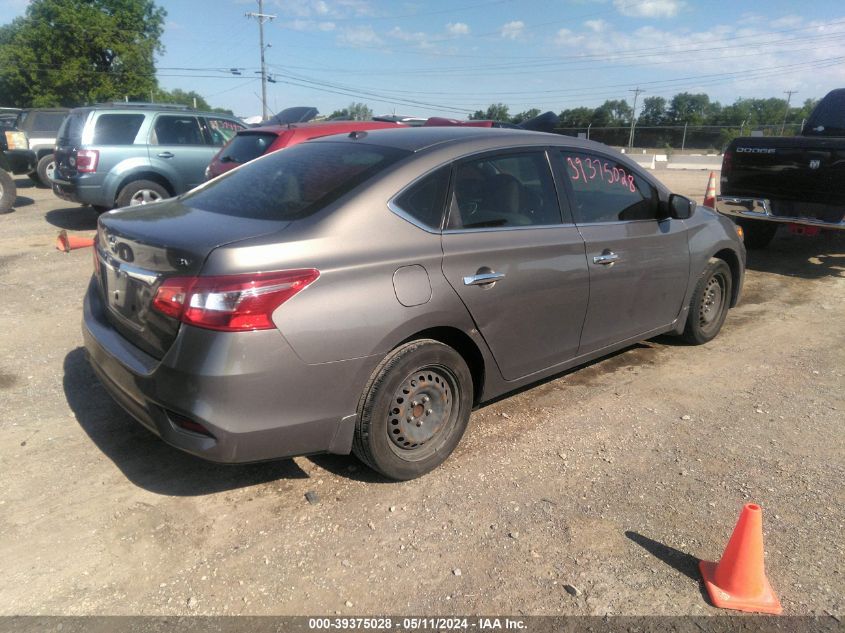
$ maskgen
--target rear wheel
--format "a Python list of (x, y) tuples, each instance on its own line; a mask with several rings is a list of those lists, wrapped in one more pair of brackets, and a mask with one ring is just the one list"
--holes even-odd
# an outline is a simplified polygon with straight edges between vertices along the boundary
[(1, 169), (0, 170), (0, 214), (10, 212), (13, 204), (16, 198), (16, 185), (14, 179), (9, 173)]
[(453, 348), (434, 340), (424, 339), (404, 344), (391, 352), (378, 366), (366, 387), (359, 406), (353, 450), (357, 457), (375, 470), (392, 479), (401, 480), (413, 479), (431, 471), (445, 461), (460, 441), (468, 422), (473, 400), (472, 378), (465, 361)]
[(747, 249), (763, 249), (771, 242), (776, 233), (778, 228), (778, 224), (773, 222), (754, 220), (739, 220), (737, 223), (742, 227), (744, 234), (744, 243)]
[(121, 190), (117, 198), (117, 207), (135, 206), (157, 202), (166, 198), (170, 197), (169, 192), (161, 185), (155, 182), (146, 180), (138, 180), (129, 183)]
[(37, 176), (41, 184), (47, 187), (51, 187), (54, 176), (55, 168), (55, 158), (53, 154), (49, 154), (42, 157), (39, 161), (37, 167)]
[(710, 260), (697, 284), (691, 300), (686, 327), (683, 336), (686, 341), (693, 344), (703, 344), (715, 338), (724, 323), (730, 304), (732, 293), (732, 278), (730, 269), (726, 262), (715, 258)]

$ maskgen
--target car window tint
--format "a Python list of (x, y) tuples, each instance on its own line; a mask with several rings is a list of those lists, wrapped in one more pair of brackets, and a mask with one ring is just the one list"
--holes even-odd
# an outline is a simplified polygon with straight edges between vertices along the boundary
[(461, 162), (457, 165), (448, 224), (448, 229), (467, 229), (559, 224), (561, 220), (559, 207), (553, 181), (544, 152), (531, 153), (490, 156)]
[(399, 209), (423, 225), (436, 230), (440, 230), (450, 175), (450, 166), (439, 169), (420, 180), (394, 200), (394, 205)]
[(205, 145), (197, 118), (192, 116), (178, 115), (164, 115), (157, 118), (151, 138), (151, 144), (156, 145)]
[(222, 151), (221, 158), (222, 162), (246, 163), (264, 154), (276, 139), (277, 135), (273, 133), (254, 133), (243, 133), (236, 135), (226, 149)]
[(656, 191), (632, 169), (609, 158), (582, 152), (561, 152), (565, 178), (571, 185), (575, 204), (574, 215), (577, 223), (597, 223), (639, 220), (657, 219), (658, 211)]
[(210, 136), (210, 141), (212, 145), (219, 146), (223, 146), (233, 138), (241, 130), (246, 128), (231, 120), (215, 118), (207, 118), (208, 131)]
[(31, 115), (31, 121), (27, 122), (31, 132), (31, 136), (41, 133), (46, 133), (53, 136), (59, 129), (66, 116), (66, 113), (36, 112)]
[[(92, 144), (97, 145), (124, 145), (133, 144), (139, 129), (144, 120), (144, 114), (101, 114), (96, 121)], [(72, 121), (68, 132), (72, 138), (74, 125)]]
[(184, 204), (223, 215), (264, 219), (292, 220), (304, 217), (324, 207), (410, 153), (394, 148), (346, 143), (319, 142), (302, 144), (269, 154), (225, 175), (211, 181), (183, 197)]

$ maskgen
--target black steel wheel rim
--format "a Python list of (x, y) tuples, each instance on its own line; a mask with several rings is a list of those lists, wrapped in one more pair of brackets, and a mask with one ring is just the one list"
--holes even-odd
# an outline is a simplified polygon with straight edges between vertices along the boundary
[(411, 459), (428, 454), (437, 449), (440, 440), (445, 437), (457, 416), (460, 399), (457, 378), (451, 370), (441, 365), (432, 365), (420, 368), (406, 376), (395, 391), (389, 405), (387, 430), (391, 448), (405, 459)]
[(719, 324), (720, 318), (727, 300), (726, 293), (726, 279), (720, 272), (710, 277), (705, 285), (701, 300), (699, 306), (699, 324), (702, 330), (706, 332), (711, 330)]

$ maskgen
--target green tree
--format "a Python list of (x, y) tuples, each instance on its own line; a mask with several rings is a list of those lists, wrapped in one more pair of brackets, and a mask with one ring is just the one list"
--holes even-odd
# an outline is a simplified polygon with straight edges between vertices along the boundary
[(643, 105), (638, 121), (638, 125), (645, 126), (656, 126), (665, 125), (667, 118), (667, 114), (666, 110), (667, 102), (665, 98), (657, 96), (652, 96), (644, 98)]
[(98, 101), (123, 99), (144, 100), (156, 85), (154, 55), (163, 51), (160, 40), (166, 12), (151, 0), (32, 0), (27, 7), (25, 15), (0, 29), (0, 92), (9, 104), (19, 106), (74, 106)]
[(632, 115), (632, 107), (624, 100), (607, 100), (595, 110), (592, 121), (594, 125), (611, 127), (629, 125)]
[(221, 108), (213, 108), (201, 95), (194, 91), (184, 91), (180, 89), (176, 89), (169, 91), (159, 89), (151, 90), (152, 101), (157, 103), (178, 104), (194, 107), (199, 110), (215, 112), (232, 115), (233, 111)]
[(494, 104), (491, 104), (485, 112), (479, 110), (470, 115), (470, 120), (492, 120), (506, 122), (510, 121), (509, 110), (508, 106), (501, 103)]
[(667, 118), (669, 123), (677, 125), (687, 124), (692, 125), (703, 125), (717, 117), (722, 109), (720, 104), (716, 102), (711, 102), (709, 96), (703, 93), (695, 94), (684, 92), (675, 95), (671, 101), (667, 113)]
[(537, 108), (533, 108), (526, 111), (517, 114), (511, 117), (510, 121), (515, 124), (518, 124), (522, 122), (536, 117), (541, 114), (541, 110)]
[(352, 120), (359, 121), (368, 120), (372, 119), (373, 112), (366, 104), (358, 102), (352, 102), (347, 109), (349, 115)]
[(587, 127), (592, 123), (595, 109), (587, 107), (578, 107), (564, 110), (559, 114), (560, 126), (566, 128), (574, 128)]

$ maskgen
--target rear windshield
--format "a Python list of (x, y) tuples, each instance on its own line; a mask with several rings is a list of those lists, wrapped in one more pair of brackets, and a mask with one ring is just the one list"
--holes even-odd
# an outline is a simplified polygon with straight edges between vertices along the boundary
[(34, 136), (46, 134), (50, 136), (54, 136), (61, 126), (66, 116), (66, 112), (29, 112), (25, 120), (25, 127), (31, 137)]
[(805, 126), (804, 135), (832, 136), (845, 136), (845, 90), (838, 90), (830, 93), (817, 104)]
[(240, 164), (248, 162), (264, 154), (277, 137), (275, 133), (239, 133), (223, 151), (220, 158), (221, 162), (232, 162)]
[(90, 112), (87, 111), (79, 113), (72, 113), (67, 116), (59, 129), (58, 140), (59, 144), (80, 144), (85, 122)]
[(261, 219), (292, 220), (302, 218), (324, 207), (410, 153), (394, 148), (346, 143), (321, 142), (317, 143), (305, 143), (274, 153), (227, 174), (184, 196), (182, 201), (187, 205), (223, 215)]

